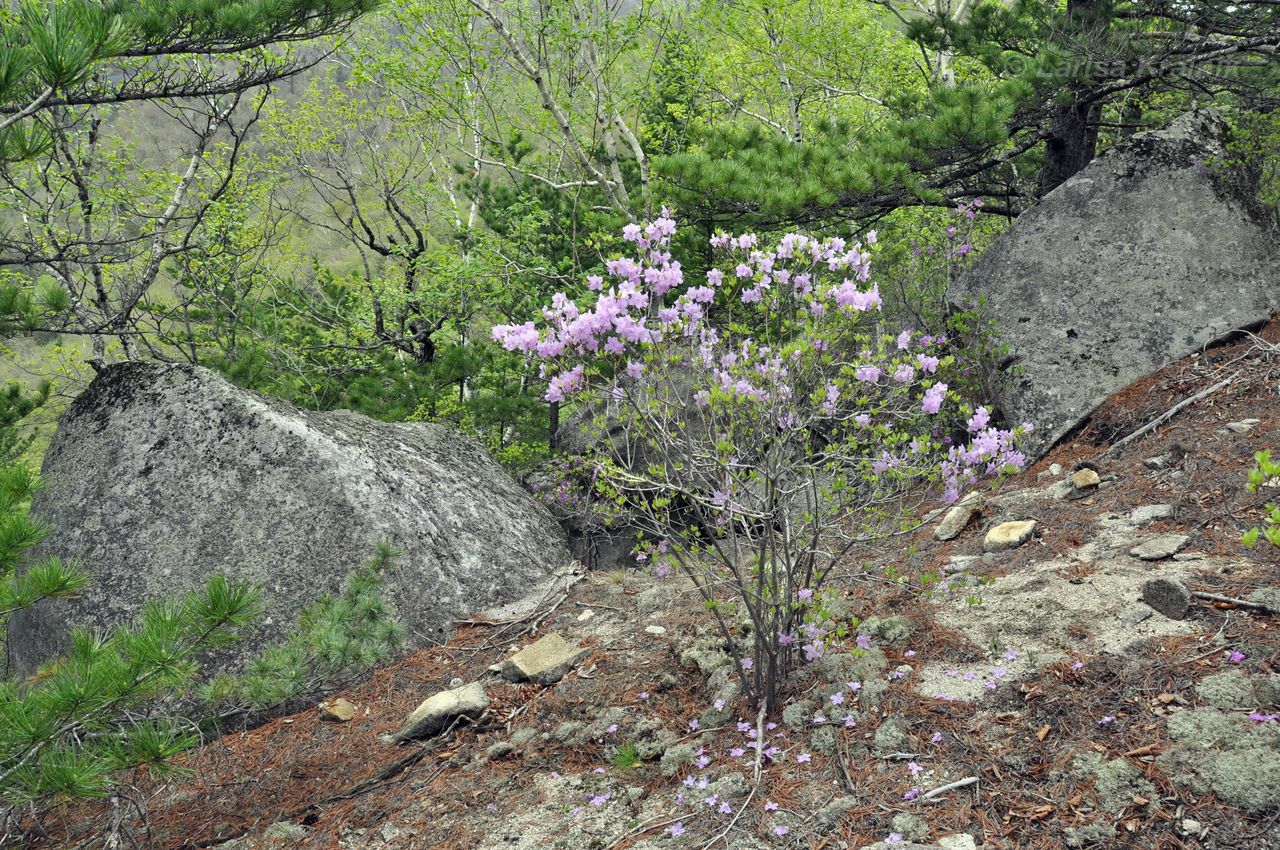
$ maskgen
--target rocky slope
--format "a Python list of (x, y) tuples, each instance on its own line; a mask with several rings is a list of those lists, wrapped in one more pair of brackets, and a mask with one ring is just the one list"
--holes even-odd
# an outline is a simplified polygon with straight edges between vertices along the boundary
[[(462, 623), (448, 645), (425, 649), (341, 695), (350, 711), (319, 707), (210, 744), (186, 760), (196, 775), (168, 782), (138, 781), (156, 846), (256, 848), (741, 848), (1266, 848), (1280, 846), (1280, 627), (1280, 558), (1274, 550), (1247, 550), (1238, 539), (1278, 489), (1251, 496), (1243, 486), (1253, 451), (1280, 441), (1280, 323), (1263, 333), (1177, 362), (1108, 399), (1071, 443), (1059, 446), (1031, 470), (949, 515), (938, 511), (871, 565), (849, 564), (831, 604), (871, 640), (865, 653), (831, 652), (795, 680), (790, 705), (763, 728), (735, 695), (727, 659), (702, 608), (684, 581), (637, 570), (578, 574), (531, 608)], [(397, 735), (421, 701), (453, 688), (431, 738)], [(1111, 452), (1107, 449), (1179, 403), (1230, 379), (1149, 432)], [(67, 812), (65, 840), (94, 814)], [(768, 742), (758, 773), (751, 742), (759, 734)], [(555, 632), (564, 642), (511, 656)]]

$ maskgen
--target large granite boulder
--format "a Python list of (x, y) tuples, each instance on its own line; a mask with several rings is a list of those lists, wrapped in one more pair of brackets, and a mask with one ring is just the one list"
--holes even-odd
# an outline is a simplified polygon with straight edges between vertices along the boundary
[(1140, 134), (1110, 150), (1019, 217), (959, 281), (950, 294), (951, 303), (965, 306), (984, 294), (1020, 369), (999, 401), (1011, 421), (1032, 421), (1037, 427), (1027, 453), (1041, 455), (1114, 392), (1138, 378), (1236, 330), (1262, 323), (1280, 306), (1280, 235), (1255, 207), (1248, 187), (1238, 185), (1214, 163), (1224, 161), (1224, 124), (1211, 113), (1191, 113), (1162, 131)]
[(203, 368), (129, 363), (107, 367), (65, 413), (44, 463), (45, 486), (32, 505), (32, 512), (54, 529), (37, 554), (80, 560), (95, 578), (79, 599), (43, 603), (11, 620), (9, 645), (17, 671), (26, 673), (64, 647), (68, 624), (108, 627), (127, 621), (148, 598), (170, 596), (199, 586), (213, 573), (261, 584), (268, 609), (253, 639), (235, 650), (241, 659), (289, 632), (302, 608), (319, 595), (338, 591), (346, 574), (369, 559), (378, 540), (390, 539), (403, 553), (386, 579), (387, 592), (416, 643), (443, 640), (455, 619), (530, 595), (570, 560), (564, 535), (546, 509), (525, 491), (475, 441), (436, 424), (386, 424), (349, 412), (309, 413), (241, 389)]

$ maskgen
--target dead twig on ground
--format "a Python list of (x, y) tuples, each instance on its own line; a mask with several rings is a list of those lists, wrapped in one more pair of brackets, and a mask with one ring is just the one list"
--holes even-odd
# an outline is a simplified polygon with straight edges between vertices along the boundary
[(1208, 396), (1232, 383), (1238, 376), (1233, 374), (1227, 378), (1200, 392), (1183, 400), (1153, 420), (1110, 446), (1100, 457), (1106, 457), (1114, 453), (1122, 447), (1148, 433), (1166, 422), (1186, 407)]
[(1257, 610), (1265, 613), (1280, 614), (1280, 610), (1266, 604), (1217, 594), (1198, 591), (1192, 591), (1191, 596), (1195, 598), (1213, 602), (1225, 603), (1248, 609)]
[(932, 799), (950, 791), (956, 790), (976, 784), (980, 778), (976, 776), (970, 776), (931, 790), (920, 796), (920, 801)]

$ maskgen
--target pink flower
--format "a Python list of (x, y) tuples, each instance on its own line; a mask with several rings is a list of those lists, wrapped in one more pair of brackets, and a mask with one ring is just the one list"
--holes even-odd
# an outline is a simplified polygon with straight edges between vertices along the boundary
[(773, 833), (779, 836), (783, 836), (787, 835), (790, 831), (788, 826), (783, 825), (778, 825), (773, 828)]
[(938, 383), (925, 392), (923, 401), (921, 407), (924, 412), (930, 414), (935, 414), (939, 412), (948, 387), (947, 383)]
[(764, 811), (774, 811), (779, 808), (778, 804), (770, 800), (766, 800), (764, 807)]
[(1232, 651), (1228, 657), (1228, 662), (1232, 664), (1239, 664), (1247, 658), (1245, 654), (1239, 651)]
[(670, 835), (673, 837), (678, 837), (684, 834), (686, 830), (682, 822), (678, 821), (669, 828)]
[(799, 753), (796, 758), (797, 763), (807, 763), (811, 762), (811, 754), (807, 753)]

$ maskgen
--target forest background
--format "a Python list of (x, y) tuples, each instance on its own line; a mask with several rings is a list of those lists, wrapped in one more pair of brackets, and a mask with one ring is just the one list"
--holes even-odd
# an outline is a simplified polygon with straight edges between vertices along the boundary
[[(349, 408), (383, 419), (446, 422), (478, 436), (505, 462), (519, 468), (545, 456), (563, 411), (546, 402), (535, 364), (494, 344), (492, 325), (529, 320), (555, 291), (573, 291), (621, 250), (620, 228), (670, 205), (683, 227), (677, 254), (694, 275), (710, 263), (708, 237), (720, 230), (849, 236), (879, 229), (878, 277), (893, 322), (970, 338), (986, 319), (945, 315), (942, 288), (1009, 220), (1113, 143), (1196, 106), (1215, 106), (1236, 128), (1231, 165), (1257, 185), (1260, 208), (1276, 208), (1280, 7), (1271, 0), (1249, 2), (877, 0), (388, 0), (163, 1), (146, 4), (72, 2), (8, 6), (0, 68), (0, 305), (10, 330), (4, 373), (29, 388), (9, 403), (41, 427), (25, 455), (35, 462), (63, 403), (82, 389), (103, 361), (144, 358), (209, 365), (242, 385), (315, 409)], [(975, 199), (984, 202), (977, 226), (950, 231)], [(31, 414), (45, 381), (52, 381), (53, 400)]]

